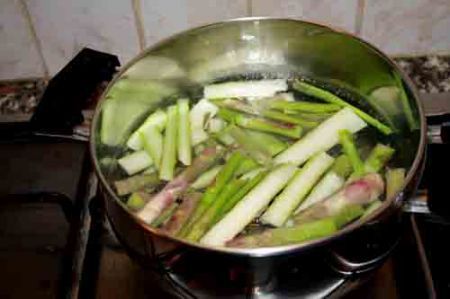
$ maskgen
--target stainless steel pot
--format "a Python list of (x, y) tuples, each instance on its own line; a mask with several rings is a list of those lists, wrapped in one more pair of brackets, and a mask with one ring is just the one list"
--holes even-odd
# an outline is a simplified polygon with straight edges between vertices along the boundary
[[(175, 249), (188, 249), (219, 257), (248, 258), (254, 261), (293, 254), (301, 255), (313, 249), (323, 248), (335, 241), (344, 239), (370, 224), (381, 222), (393, 215), (398, 215), (404, 199), (414, 192), (421, 174), (426, 143), (426, 126), (424, 114), (416, 90), (410, 81), (388, 57), (371, 45), (350, 34), (324, 26), (296, 20), (264, 18), (244, 18), (209, 25), (188, 30), (162, 41), (143, 52), (121, 70), (105, 92), (93, 119), (90, 148), (96, 171), (100, 180), (109, 218), (119, 238), (134, 253), (151, 261), (159, 254)], [(395, 137), (400, 146), (394, 163), (408, 168), (407, 179), (402, 192), (389, 199), (370, 217), (351, 224), (333, 236), (298, 244), (267, 248), (249, 249), (209, 248), (169, 236), (156, 229), (149, 227), (126, 209), (109, 184), (110, 173), (101, 170), (99, 159), (101, 152), (99, 145), (99, 132), (102, 110), (107, 102), (108, 90), (119, 80), (127, 76), (144, 79), (163, 88), (177, 91), (189, 86), (197, 86), (220, 79), (257, 74), (269, 77), (287, 77), (297, 73), (325, 82), (341, 84), (364, 96), (368, 105), (386, 117), (399, 129)], [(414, 134), (410, 134), (399, 97), (395, 96), (398, 83), (394, 78), (394, 74), (401, 75), (414, 115), (421, 127)], [(161, 104), (161, 99), (156, 96), (150, 111)], [(385, 96), (388, 89), (391, 96)]]

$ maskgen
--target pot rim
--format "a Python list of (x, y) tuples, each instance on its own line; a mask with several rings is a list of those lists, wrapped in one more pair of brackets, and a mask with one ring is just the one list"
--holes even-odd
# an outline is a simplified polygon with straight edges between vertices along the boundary
[[(165, 38), (146, 48), (124, 66), (120, 70), (109, 83), (107, 88), (103, 92), (96, 106), (94, 116), (91, 123), (90, 134), (89, 147), (91, 159), (97, 176), (109, 195), (107, 200), (113, 199), (139, 227), (148, 233), (172, 242), (197, 249), (239, 256), (256, 257), (265, 257), (299, 252), (314, 248), (318, 246), (327, 244), (343, 237), (355, 230), (379, 217), (393, 205), (402, 203), (404, 195), (403, 191), (408, 184), (412, 181), (421, 164), (425, 149), (426, 143), (426, 120), (423, 107), (420, 99), (418, 90), (404, 71), (399, 68), (395, 62), (375, 46), (351, 33), (344, 30), (315, 22), (306, 21), (297, 19), (273, 17), (244, 17), (215, 22), (187, 29)], [(420, 119), (420, 140), (414, 160), (408, 172), (404, 183), (400, 191), (394, 196), (383, 201), (382, 205), (370, 215), (363, 219), (359, 219), (330, 236), (295, 244), (271, 247), (247, 248), (209, 247), (196, 242), (192, 242), (179, 238), (168, 235), (162, 231), (151, 227), (138, 217), (127, 209), (125, 205), (117, 196), (106, 180), (100, 169), (99, 162), (95, 154), (96, 150), (95, 145), (95, 127), (100, 116), (100, 111), (106, 95), (114, 84), (121, 76), (125, 72), (134, 64), (160, 45), (186, 34), (186, 33), (217, 25), (232, 23), (263, 21), (265, 20), (276, 21), (286, 21), (310, 24), (325, 28), (347, 36), (357, 40), (372, 50), (389, 64), (393, 69), (399, 73), (413, 95)]]

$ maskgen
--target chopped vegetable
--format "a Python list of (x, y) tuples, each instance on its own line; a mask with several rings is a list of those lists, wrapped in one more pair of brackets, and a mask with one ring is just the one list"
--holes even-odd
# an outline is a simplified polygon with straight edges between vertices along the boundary
[(163, 225), (163, 230), (172, 235), (176, 235), (183, 226), (187, 220), (192, 214), (195, 209), (197, 204), (201, 197), (201, 193), (195, 192), (188, 192), (183, 196), (183, 200), (180, 205), (167, 223)]
[(248, 193), (266, 176), (267, 172), (267, 171), (262, 170), (262, 171), (256, 174), (255, 176), (247, 178), (241, 177), (241, 181), (242, 180), (246, 181), (245, 185), (230, 198), (227, 201), (220, 209), (220, 210), (217, 214), (215, 220), (214, 218), (214, 223), (218, 221), (220, 219), (232, 209), (244, 196)]
[(302, 81), (297, 80), (294, 84), (293, 87), (297, 90), (307, 95), (312, 96), (333, 104), (336, 104), (342, 107), (347, 107), (351, 109), (360, 117), (365, 121), (377, 129), (384, 134), (388, 135), (392, 133), (392, 129), (375, 118), (371, 116), (365, 112), (348, 103), (339, 97), (328, 91), (307, 83)]
[(397, 168), (395, 169), (388, 169), (386, 172), (386, 198), (389, 199), (393, 198), (398, 192), (402, 190), (405, 179), (406, 172), (404, 168)]
[(368, 217), (369, 216), (382, 205), (382, 201), (378, 200), (376, 200), (370, 204), (367, 208), (364, 213), (361, 217), (361, 219), (364, 219)]
[(260, 144), (258, 140), (250, 135), (245, 131), (241, 129), (234, 125), (230, 125), (228, 131), (231, 136), (244, 151), (251, 156), (257, 161), (263, 164), (270, 162), (272, 156), (269, 150), (265, 147)]
[(192, 183), (191, 188), (198, 190), (201, 189), (208, 187), (215, 179), (217, 175), (222, 168), (224, 166), (220, 165), (219, 165), (212, 168), (205, 172), (201, 175)]
[(137, 192), (130, 195), (126, 203), (127, 206), (131, 209), (135, 211), (137, 211), (143, 208), (146, 202), (150, 200), (148, 195), (145, 193), (139, 192)]
[(193, 106), (190, 112), (191, 140), (192, 145), (194, 146), (208, 139), (208, 135), (204, 129), (205, 123), (217, 113), (218, 109), (215, 105), (211, 104), (207, 99), (202, 99)]
[(226, 244), (229, 247), (241, 247), (245, 248), (260, 247), (276, 246), (302, 242), (328, 236), (336, 232), (339, 228), (361, 216), (364, 211), (360, 205), (352, 205), (334, 217), (329, 217), (302, 224), (289, 228), (285, 228), (269, 229), (261, 233), (253, 234), (236, 238)]
[(347, 207), (356, 204), (360, 204), (362, 205), (369, 204), (380, 197), (384, 189), (384, 183), (380, 175), (375, 173), (371, 173), (347, 184), (338, 192), (324, 200), (317, 203), (309, 207), (309, 208), (294, 216), (293, 220), (295, 224), (306, 223), (323, 218), (337, 215)]
[(274, 80), (245, 81), (233, 82), (229, 82), (217, 84), (208, 85), (204, 87), (204, 97), (208, 99), (235, 98), (244, 97), (269, 97), (273, 96), (278, 92), (286, 91), (288, 87), (286, 80), (282, 79), (278, 79)]
[(364, 164), (360, 157), (351, 133), (347, 130), (342, 130), (340, 131), (339, 132), (339, 137), (340, 143), (342, 146), (343, 151), (346, 155), (350, 161), (351, 165), (352, 165), (355, 176), (360, 176), (364, 174)]
[(377, 144), (372, 150), (364, 163), (364, 168), (367, 173), (374, 172), (379, 172), (382, 168), (392, 156), (394, 154), (395, 150), (392, 148), (388, 146), (381, 144)]
[(284, 164), (279, 166), (272, 171), (254, 188), (240, 201), (235, 205), (231, 211), (227, 214), (204, 235), (200, 242), (202, 244), (214, 246), (224, 246), (226, 242), (232, 239), (240, 232), (268, 205), (271, 200), (287, 183), (297, 170), (295, 166), (288, 164)]
[(142, 140), (139, 135), (145, 132), (150, 129), (155, 130), (160, 133), (164, 128), (166, 124), (167, 116), (165, 112), (161, 110), (157, 110), (156, 112), (152, 113), (134, 133), (130, 137), (127, 142), (127, 146), (131, 149), (135, 150), (139, 150), (143, 148)]
[(217, 197), (211, 205), (199, 218), (192, 226), (186, 237), (189, 240), (194, 241), (198, 241), (210, 227), (214, 222), (221, 209), (232, 196), (237, 193), (239, 189), (245, 185), (246, 181), (244, 180), (237, 179), (228, 183), (218, 195)]
[(176, 162), (177, 134), (177, 116), (178, 112), (177, 110), (177, 106), (173, 105), (168, 108), (167, 117), (167, 126), (164, 137), (163, 154), (161, 162), (160, 173), (160, 178), (169, 181), (173, 178)]
[(239, 151), (235, 151), (231, 156), (223, 167), (218, 174), (214, 183), (214, 184), (209, 187), (204, 194), (194, 212), (194, 213), (189, 221), (180, 233), (180, 236), (186, 236), (190, 231), (192, 227), (195, 223), (203, 214), (213, 203), (216, 199), (216, 198), (235, 175), (235, 173), (238, 168), (240, 164), (245, 158)]
[(180, 205), (176, 202), (175, 202), (165, 209), (163, 213), (160, 214), (151, 224), (151, 226), (156, 227), (158, 227), (162, 225), (172, 217), (179, 206)]
[(218, 159), (222, 157), (223, 151), (215, 147), (206, 148), (199, 156), (195, 158), (192, 164), (186, 168), (174, 179), (165, 185), (163, 189), (153, 197), (153, 199), (147, 204), (144, 207), (137, 215), (144, 221), (151, 224), (162, 212), (166, 208), (172, 204), (189, 186), (199, 175), (216, 163)]
[(412, 109), (410, 104), (409, 99), (406, 93), (401, 76), (399, 74), (395, 73), (394, 72), (394, 76), (400, 92), (400, 100), (402, 105), (403, 111), (405, 114), (406, 119), (411, 130), (415, 130), (419, 128), (418, 117), (414, 117)]
[(351, 166), (350, 161), (346, 155), (340, 155), (334, 162), (332, 167), (327, 173), (316, 185), (304, 201), (300, 205), (295, 212), (295, 214), (326, 198), (334, 193), (340, 189), (344, 184), (347, 177), (351, 174), (352, 170)]
[(273, 101), (269, 103), (269, 107), (275, 109), (284, 111), (285, 110), (298, 111), (302, 112), (315, 113), (323, 113), (336, 112), (341, 109), (341, 106), (336, 104), (326, 104), (301, 101), (289, 102), (291, 101), (281, 101)]
[(292, 163), (296, 165), (300, 165), (314, 155), (319, 152), (328, 150), (339, 142), (339, 131), (346, 129), (353, 133), (355, 133), (366, 127), (366, 123), (348, 108), (344, 108), (312, 130), (306, 135), (277, 156), (274, 161), (276, 163)]
[(178, 127), (177, 134), (178, 139), (177, 141), (178, 153), (178, 157), (179, 161), (186, 165), (190, 165), (192, 158), (191, 139), (191, 135), (189, 115), (189, 103), (188, 99), (181, 99), (177, 101), (178, 113), (178, 119), (177, 123)]
[(156, 168), (159, 169), (161, 162), (162, 153), (163, 149), (163, 137), (162, 135), (155, 126), (149, 126), (146, 130), (139, 132), (140, 143), (144, 149), (147, 153), (152, 159)]
[(260, 219), (263, 223), (270, 224), (274, 226), (279, 227), (283, 225), (292, 213), (306, 196), (323, 174), (332, 164), (334, 160), (333, 158), (325, 153), (321, 153), (309, 160), (306, 164), (290, 181), (281, 194), (276, 197), (274, 201), (265, 212)]
[(132, 175), (144, 170), (152, 165), (153, 165), (153, 161), (149, 155), (144, 151), (138, 151), (127, 155), (123, 157), (118, 160), (118, 163), (121, 167), (128, 175)]
[(126, 179), (115, 181), (114, 184), (117, 194), (120, 196), (129, 194), (133, 192), (139, 191), (145, 188), (151, 187), (159, 183), (159, 179), (156, 173), (150, 174), (141, 174), (126, 178)]

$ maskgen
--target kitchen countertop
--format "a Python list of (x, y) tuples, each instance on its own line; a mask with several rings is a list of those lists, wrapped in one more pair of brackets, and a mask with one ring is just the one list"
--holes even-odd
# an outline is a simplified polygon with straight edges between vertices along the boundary
[[(398, 64), (410, 77), (417, 86), (419, 91), (427, 93), (450, 92), (450, 55), (440, 56), (432, 55), (430, 56), (400, 57), (393, 57)], [(2, 117), (12, 116), (17, 114), (22, 115), (30, 115), (34, 110), (45, 88), (47, 81), (38, 77), (37, 79), (22, 80), (0, 81), (0, 122)]]

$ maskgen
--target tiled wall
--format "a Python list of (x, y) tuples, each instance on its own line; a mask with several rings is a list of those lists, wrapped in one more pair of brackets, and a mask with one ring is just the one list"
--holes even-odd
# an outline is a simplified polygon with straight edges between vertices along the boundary
[(118, 54), (122, 62), (126, 62), (143, 48), (171, 34), (190, 27), (210, 22), (231, 18), (250, 16), (274, 16), (304, 19), (335, 26), (356, 34), (373, 43), (389, 54), (394, 55), (401, 55), (431, 53), (450, 53), (450, 0), (198, 0), (7, 0), (0, 0), (0, 79), (52, 76), (83, 47), (87, 46), (100, 50)]

